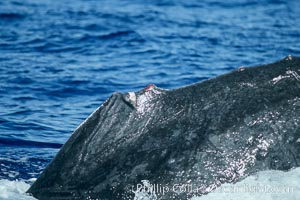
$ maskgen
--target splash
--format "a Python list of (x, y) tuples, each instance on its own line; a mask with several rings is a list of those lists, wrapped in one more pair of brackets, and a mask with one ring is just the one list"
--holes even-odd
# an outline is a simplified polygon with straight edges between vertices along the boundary
[(0, 200), (36, 200), (36, 199), (26, 194), (25, 192), (29, 189), (30, 185), (31, 184), (26, 183), (23, 181), (14, 181), (4, 180), (0, 180)]

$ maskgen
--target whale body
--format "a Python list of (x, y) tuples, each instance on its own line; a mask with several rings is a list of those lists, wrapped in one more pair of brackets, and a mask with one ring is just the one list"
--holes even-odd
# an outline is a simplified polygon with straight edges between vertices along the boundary
[[(269, 169), (285, 171), (300, 166), (300, 58), (290, 56), (280, 61), (266, 65), (251, 67), (242, 67), (230, 73), (213, 78), (206, 81), (171, 90), (163, 90), (152, 85), (140, 91), (123, 94), (115, 93), (76, 129), (70, 138), (28, 191), (35, 197), (42, 200), (96, 199), (103, 200), (113, 200), (134, 199), (135, 194), (141, 190), (140, 184), (146, 182), (154, 185), (158, 189), (154, 193), (155, 199), (187, 199), (195, 195), (201, 196), (207, 194), (224, 183), (230, 183), (239, 181), (252, 174)], [(188, 191), (174, 190), (174, 185), (179, 186), (193, 185), (193, 189)], [(162, 192), (161, 187), (169, 190)]]

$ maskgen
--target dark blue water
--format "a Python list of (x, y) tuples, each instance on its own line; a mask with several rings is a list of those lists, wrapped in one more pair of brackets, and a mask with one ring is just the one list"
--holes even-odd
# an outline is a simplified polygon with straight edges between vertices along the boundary
[(0, 179), (21, 179), (26, 180), (37, 177), (77, 126), (96, 108), (115, 91), (125, 92), (138, 90), (153, 82), (160, 87), (169, 89), (204, 80), (230, 71), (242, 65), (246, 66), (273, 62), (290, 54), (300, 56), (300, 0), (285, 1), (281, 0), (259, 0), (255, 1), (237, 0), (230, 1), (214, 0), (189, 1), (185, 0), (143, 0), (121, 1), (111, 0), (103, 1), (65, 0), (54, 1), (48, 0), (2, 0), (0, 4)]

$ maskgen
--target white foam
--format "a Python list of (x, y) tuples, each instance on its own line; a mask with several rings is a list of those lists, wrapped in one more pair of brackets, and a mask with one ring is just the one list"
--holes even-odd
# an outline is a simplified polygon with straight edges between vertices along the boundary
[(221, 200), (225, 199), (230, 200), (255, 200), (259, 199), (270, 200), (298, 200), (300, 195), (300, 168), (296, 168), (288, 172), (276, 171), (267, 171), (261, 172), (256, 175), (248, 177), (242, 181), (235, 184), (224, 184), (219, 188), (215, 191), (201, 197), (195, 197), (191, 200)]
[[(218, 188), (214, 191), (206, 195), (199, 197), (194, 197), (190, 200), (242, 200), (255, 200), (259, 199), (270, 200), (299, 200), (300, 192), (300, 168), (295, 168), (288, 172), (278, 171), (272, 171), (274, 170), (259, 172), (258, 174), (250, 176), (243, 180), (237, 183), (233, 184), (224, 184)], [(156, 196), (150, 196), (149, 192), (141, 191), (135, 192), (134, 200), (157, 200)]]
[(25, 192), (29, 189), (30, 185), (22, 181), (14, 181), (4, 180), (0, 180), (0, 200), (34, 200), (36, 199), (32, 197), (27, 195)]

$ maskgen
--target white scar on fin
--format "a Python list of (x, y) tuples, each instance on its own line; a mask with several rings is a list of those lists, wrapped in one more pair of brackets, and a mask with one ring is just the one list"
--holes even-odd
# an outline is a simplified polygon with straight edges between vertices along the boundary
[(290, 78), (293, 77), (298, 81), (300, 81), (300, 77), (298, 73), (296, 71), (288, 70), (285, 75), (280, 75), (272, 79), (273, 84), (275, 84), (282, 80), (286, 78)]
[(136, 94), (133, 92), (128, 92), (126, 95), (125, 93), (124, 100), (135, 108), (136, 108), (136, 103), (137, 105), (136, 100), (137, 102)]
[(131, 104), (135, 107), (136, 107), (136, 94), (134, 92), (130, 92), (128, 93), (129, 95), (129, 99)]

